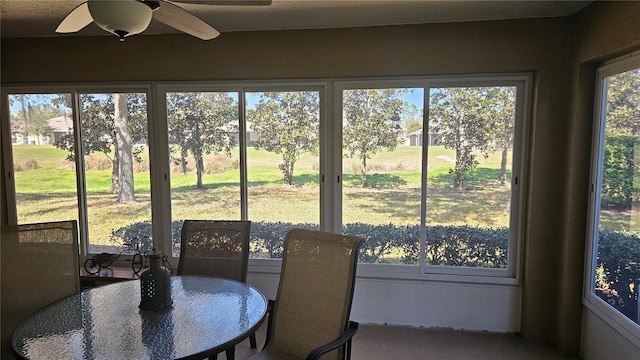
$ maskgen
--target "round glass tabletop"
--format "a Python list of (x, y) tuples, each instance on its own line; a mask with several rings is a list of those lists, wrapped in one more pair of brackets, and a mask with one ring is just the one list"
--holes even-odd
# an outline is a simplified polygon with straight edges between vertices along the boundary
[(267, 310), (267, 301), (259, 291), (249, 285), (231, 280), (197, 276), (172, 276), (173, 307), (158, 312), (139, 309), (140, 299), (140, 280), (133, 280), (94, 288), (66, 298), (45, 307), (32, 314), (16, 328), (12, 336), (12, 348), (20, 355), (28, 359), (161, 359), (203, 358), (219, 352), (245, 339), (261, 324)]

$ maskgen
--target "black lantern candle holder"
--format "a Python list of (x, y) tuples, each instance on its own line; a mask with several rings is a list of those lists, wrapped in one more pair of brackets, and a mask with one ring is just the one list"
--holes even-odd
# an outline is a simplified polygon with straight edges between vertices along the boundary
[(139, 308), (143, 310), (162, 310), (171, 307), (173, 303), (171, 293), (171, 274), (169, 270), (163, 266), (163, 256), (159, 253), (154, 253), (149, 255), (150, 261), (150, 268), (142, 273), (140, 277), (141, 289), (141, 300)]

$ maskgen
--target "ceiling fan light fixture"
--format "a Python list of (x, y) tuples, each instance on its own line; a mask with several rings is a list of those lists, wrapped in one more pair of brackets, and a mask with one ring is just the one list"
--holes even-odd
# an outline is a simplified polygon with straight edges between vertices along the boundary
[(95, 22), (98, 26), (106, 31), (116, 35), (123, 41), (124, 37), (140, 33), (146, 29), (150, 23), (152, 16), (152, 9), (147, 5), (142, 2), (135, 0), (87, 0), (89, 11)]

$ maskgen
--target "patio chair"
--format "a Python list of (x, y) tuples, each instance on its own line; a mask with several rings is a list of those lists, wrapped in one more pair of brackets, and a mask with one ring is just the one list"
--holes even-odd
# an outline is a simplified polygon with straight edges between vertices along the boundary
[[(230, 279), (246, 283), (249, 252), (250, 221), (202, 220), (184, 220), (181, 235), (181, 249), (177, 273), (179, 275), (197, 275), (218, 277)], [(235, 356), (235, 347), (225, 350), (227, 360), (233, 360)], [(257, 345), (255, 333), (250, 335), (250, 347), (255, 349)]]
[(80, 292), (79, 269), (79, 254), (77, 228), (77, 221), (66, 221), (5, 226), (1, 226), (1, 309), (2, 359), (13, 357), (11, 350), (11, 336), (14, 328), (30, 314), (43, 306)]
[(276, 299), (270, 302), (268, 325), (264, 349), (250, 357), (251, 360), (304, 359), (350, 359), (352, 338), (357, 331), (358, 323), (349, 320), (354, 288), (358, 249), (362, 241), (362, 238), (293, 228), (287, 235), (285, 240), (282, 267)]

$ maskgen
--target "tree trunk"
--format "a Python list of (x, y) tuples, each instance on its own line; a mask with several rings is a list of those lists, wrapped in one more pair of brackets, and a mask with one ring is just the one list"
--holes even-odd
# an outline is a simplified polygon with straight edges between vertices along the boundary
[(134, 187), (133, 166), (132, 141), (130, 131), (128, 125), (128, 116), (126, 98), (126, 94), (113, 94), (115, 106), (114, 117), (114, 124), (116, 136), (115, 146), (117, 150), (118, 166), (118, 203), (129, 203), (135, 201)]
[[(455, 139), (455, 154), (456, 160), (454, 169), (453, 173), (454, 183), (454, 190), (462, 190), (466, 172), (465, 161), (466, 152), (464, 146), (465, 142), (463, 136), (460, 126), (457, 126), (455, 132), (456, 132)], [(459, 124), (464, 120), (459, 118), (455, 123)], [(462, 112), (462, 109), (458, 109), (458, 113)]]
[(181, 164), (181, 169), (184, 175), (186, 176), (187, 174), (187, 163), (186, 156), (181, 156), (180, 162)]
[(202, 189), (203, 187), (202, 178), (204, 170), (204, 162), (202, 157), (198, 157), (196, 160), (197, 183), (197, 189)]
[(367, 185), (367, 180), (366, 167), (367, 165), (366, 156), (363, 156), (362, 159), (361, 179), (361, 184), (362, 188), (365, 188)]
[(21, 106), (24, 123), (24, 127), (23, 144), (28, 144), (28, 133), (29, 135), (28, 128), (28, 121), (25, 104), (25, 95), (20, 95), (21, 101)]
[(284, 183), (288, 185), (292, 185), (293, 183), (293, 169), (294, 163), (293, 163), (289, 161), (285, 161), (282, 165), (283, 165), (284, 175), (285, 176)]
[(453, 172), (453, 182), (454, 188), (455, 190), (459, 190), (462, 186), (462, 182), (460, 174), (461, 174), (461, 155), (460, 152), (462, 151), (457, 148), (456, 149), (456, 161)]
[(506, 169), (507, 161), (508, 149), (505, 147), (502, 152), (501, 167), (501, 169), (499, 177), (500, 184), (503, 185), (506, 183)]
[(119, 163), (118, 148), (116, 145), (114, 148), (114, 155), (112, 161), (111, 187), (109, 193), (113, 194), (118, 193), (119, 189)]

